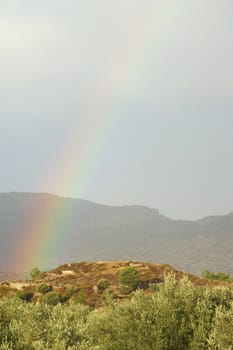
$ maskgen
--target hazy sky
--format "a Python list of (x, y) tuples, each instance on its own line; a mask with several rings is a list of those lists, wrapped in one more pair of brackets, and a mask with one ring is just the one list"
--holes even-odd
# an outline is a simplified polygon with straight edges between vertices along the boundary
[(211, 214), (224, 214), (233, 210), (233, 0), (34, 0), (0, 0), (0, 157), (1, 161), (0, 192), (16, 191), (47, 192), (87, 199), (112, 205), (139, 204), (157, 208), (163, 213), (174, 218), (197, 218)]

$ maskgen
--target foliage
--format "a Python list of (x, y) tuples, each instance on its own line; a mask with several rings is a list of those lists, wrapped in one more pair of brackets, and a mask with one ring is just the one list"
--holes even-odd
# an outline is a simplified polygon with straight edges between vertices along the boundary
[(209, 270), (205, 270), (202, 272), (202, 276), (207, 279), (212, 280), (217, 280), (229, 282), (233, 282), (233, 277), (232, 277), (227, 274), (223, 272), (217, 272), (219, 273), (210, 272)]
[(32, 269), (30, 273), (30, 275), (32, 278), (34, 280), (39, 278), (41, 274), (41, 270), (40, 272), (39, 268), (36, 267)]
[(124, 291), (132, 291), (136, 289), (138, 285), (139, 281), (139, 277), (136, 268), (132, 267), (127, 267), (120, 272), (119, 276), (119, 280), (120, 284), (123, 288), (121, 289)]
[(43, 284), (45, 283), (38, 285), (37, 290), (39, 293), (45, 294), (51, 291), (52, 290), (52, 286), (51, 285)]
[(157, 292), (159, 287), (158, 288), (158, 283), (149, 283), (149, 290), (152, 292)]
[(88, 347), (85, 348), (85, 339), (82, 334), (89, 312), (88, 308), (82, 305), (70, 305), (66, 308), (60, 304), (53, 306), (42, 303), (38, 304), (24, 303), (18, 298), (5, 298), (0, 301), (0, 342), (2, 349), (27, 350), (51, 350), (66, 350), (80, 349), (78, 344), (83, 342), (83, 349), (87, 350)]
[(73, 297), (73, 302), (79, 304), (83, 304), (84, 300), (85, 300), (85, 296), (83, 291), (80, 291), (75, 297), (74, 299)]
[(71, 298), (74, 294), (76, 292), (76, 288), (73, 286), (71, 286), (67, 288), (61, 297), (61, 302), (65, 302)]
[(22, 290), (18, 290), (15, 294), (16, 294), (16, 298), (17, 297), (24, 301), (29, 302), (31, 301), (33, 297), (33, 293), (31, 292), (26, 291)]
[[(114, 350), (228, 350), (233, 349), (233, 289), (220, 287), (213, 289), (206, 287), (195, 287), (187, 278), (177, 281), (174, 275), (165, 276), (165, 282), (157, 284), (155, 293), (146, 296), (142, 290), (136, 291), (131, 299), (120, 303), (116, 302), (109, 293), (109, 288), (105, 292), (107, 301), (104, 307), (92, 311), (87, 307), (78, 303), (71, 302), (67, 304), (39, 303), (26, 303), (18, 297), (8, 296), (0, 300), (0, 350)], [(42, 299), (51, 298), (57, 301), (61, 298), (57, 292), (47, 292)]]
[(107, 279), (103, 278), (99, 280), (98, 279), (97, 286), (99, 290), (106, 290), (110, 285), (110, 283)]
[(55, 292), (50, 292), (46, 294), (45, 293), (44, 299), (43, 299), (46, 304), (55, 306), (56, 305), (61, 302), (61, 297), (59, 293)]

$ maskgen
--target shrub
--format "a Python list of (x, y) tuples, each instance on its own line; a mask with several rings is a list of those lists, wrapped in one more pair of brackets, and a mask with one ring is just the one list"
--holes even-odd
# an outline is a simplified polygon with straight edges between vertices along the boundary
[(69, 287), (65, 290), (65, 291), (61, 297), (61, 302), (65, 302), (71, 298), (76, 291), (76, 288), (73, 286)]
[(127, 289), (129, 291), (135, 290), (137, 288), (139, 281), (138, 273), (136, 269), (133, 267), (128, 267), (126, 268), (120, 272), (119, 279), (119, 281), (122, 287), (122, 291), (123, 289), (126, 293)]
[(46, 304), (55, 306), (56, 305), (61, 301), (61, 297), (59, 293), (55, 292), (50, 292), (46, 294), (45, 293), (44, 300), (44, 301)]
[(212, 280), (218, 280), (228, 282), (233, 282), (233, 277), (232, 277), (229, 275), (223, 272), (217, 272), (219, 273), (210, 272), (209, 270), (205, 270), (202, 272), (202, 276), (207, 279)]
[(37, 291), (40, 293), (45, 294), (51, 291), (52, 290), (52, 286), (51, 285), (41, 284), (39, 286), (38, 284)]
[(80, 291), (73, 299), (74, 303), (77, 304), (83, 304), (85, 299), (85, 296), (83, 291)]
[(23, 290), (19, 290), (16, 292), (16, 296), (22, 300), (28, 302), (30, 302), (31, 301), (33, 297), (33, 293), (32, 292), (28, 292)]
[(33, 280), (34, 280), (40, 277), (41, 273), (41, 271), (36, 267), (32, 269), (30, 273), (31, 276)]
[(149, 285), (149, 290), (152, 292), (157, 292), (159, 290), (159, 286), (158, 283), (156, 283), (150, 282)]
[(103, 302), (106, 307), (111, 306), (113, 305), (114, 301), (114, 295), (112, 290), (110, 286), (109, 289), (108, 287), (105, 291), (104, 289), (103, 295), (103, 299), (102, 297)]
[(99, 280), (98, 279), (97, 286), (99, 290), (106, 290), (110, 285), (110, 283), (107, 279), (103, 278)]

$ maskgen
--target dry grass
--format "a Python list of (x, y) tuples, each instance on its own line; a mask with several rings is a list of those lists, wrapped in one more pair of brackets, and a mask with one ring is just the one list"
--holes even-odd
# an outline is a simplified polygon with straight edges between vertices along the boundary
[(73, 289), (73, 294), (67, 299), (73, 298), (93, 307), (100, 307), (103, 303), (103, 291), (99, 291), (97, 287), (97, 283), (100, 279), (105, 278), (110, 282), (111, 288), (115, 298), (120, 300), (129, 297), (129, 295), (122, 295), (120, 290), (119, 279), (120, 270), (130, 266), (136, 268), (139, 274), (140, 286), (147, 294), (148, 292), (149, 283), (160, 283), (164, 281), (164, 277), (166, 274), (173, 273), (178, 280), (185, 276), (197, 286), (208, 286), (213, 287), (223, 285), (232, 287), (232, 284), (215, 281), (210, 281), (206, 279), (179, 271), (174, 269), (168, 265), (146, 263), (127, 261), (120, 262), (114, 261), (110, 261), (108, 262), (86, 262), (67, 264), (61, 266), (51, 271), (43, 273), (43, 278), (32, 282), (27, 281), (23, 282), (12, 282), (7, 285), (2, 283), (0, 286), (0, 296), (12, 293), (18, 289), (30, 290), (36, 294), (37, 286), (42, 283), (46, 283), (52, 285), (53, 289), (58, 292), (63, 296), (67, 295), (67, 291), (71, 288)]

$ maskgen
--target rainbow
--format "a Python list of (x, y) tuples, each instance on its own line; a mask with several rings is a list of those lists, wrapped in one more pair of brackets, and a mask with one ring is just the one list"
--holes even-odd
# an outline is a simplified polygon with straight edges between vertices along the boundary
[[(147, 63), (155, 49), (162, 47), (164, 41), (172, 26), (173, 20), (183, 0), (173, 0), (166, 2), (160, 1), (156, 4), (145, 5), (146, 9), (145, 13), (135, 20), (131, 27), (131, 32), (122, 44), (121, 48), (116, 49), (115, 58), (106, 65), (106, 70), (102, 74), (103, 78), (99, 86), (95, 86), (95, 94), (90, 97), (91, 104), (82, 117), (86, 122), (82, 130), (82, 138), (78, 137), (75, 133), (71, 139), (67, 140), (65, 149), (59, 157), (60, 161), (56, 161), (48, 172), (49, 176), (44, 180), (44, 184), (51, 184), (63, 194), (78, 193), (79, 189), (87, 188), (95, 171), (99, 158), (102, 153), (106, 139), (110, 138), (117, 124), (122, 121), (122, 115), (127, 109), (127, 98), (135, 92), (140, 87), (147, 69)], [(12, 252), (11, 265), (16, 266), (18, 271), (29, 271), (33, 266), (33, 261), (39, 261), (38, 268), (43, 267), (43, 260), (50, 247), (59, 245), (62, 237), (57, 234), (60, 223), (60, 218), (63, 218), (63, 222), (69, 222), (69, 213), (62, 200), (52, 201), (40, 222), (36, 224), (33, 219), (29, 217), (27, 222), (23, 228), (23, 242)]]

